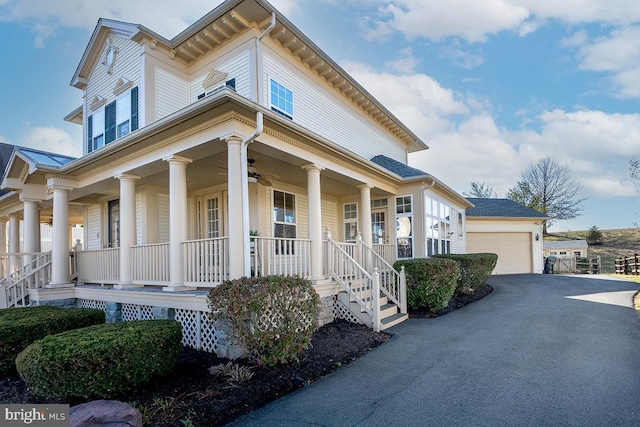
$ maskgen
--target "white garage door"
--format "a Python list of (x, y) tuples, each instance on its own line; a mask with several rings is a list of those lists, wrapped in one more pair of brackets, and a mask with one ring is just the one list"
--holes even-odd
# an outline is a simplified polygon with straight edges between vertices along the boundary
[(499, 256), (494, 274), (509, 274), (532, 273), (532, 249), (531, 234), (527, 233), (471, 232), (467, 232), (467, 253), (486, 252), (495, 253)]

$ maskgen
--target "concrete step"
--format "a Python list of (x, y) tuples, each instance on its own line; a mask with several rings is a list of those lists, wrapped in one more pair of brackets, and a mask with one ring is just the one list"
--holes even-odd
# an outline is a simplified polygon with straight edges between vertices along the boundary
[(388, 304), (381, 305), (380, 308), (380, 319), (384, 319), (391, 316), (399, 312), (398, 307), (394, 304), (386, 303)]

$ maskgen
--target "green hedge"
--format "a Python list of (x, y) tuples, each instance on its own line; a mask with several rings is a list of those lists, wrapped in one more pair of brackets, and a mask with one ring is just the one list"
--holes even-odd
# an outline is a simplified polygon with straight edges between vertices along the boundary
[(459, 272), (457, 263), (454, 260), (430, 258), (415, 259), (398, 261), (394, 264), (394, 268), (399, 271), (402, 266), (405, 267), (407, 290), (407, 300), (408, 306), (412, 309), (428, 308), (433, 311), (446, 307), (454, 293), (456, 288)]
[(105, 323), (105, 316), (103, 310), (93, 309), (64, 309), (48, 306), (36, 306), (23, 308), (13, 308), (0, 310), (0, 360), (0, 379), (15, 373), (15, 357), (30, 344), (49, 335), (93, 325)]
[(300, 351), (311, 346), (311, 337), (316, 328), (319, 311), (319, 297), (309, 281), (300, 277), (266, 276), (265, 277), (243, 278), (225, 282), (210, 291), (209, 304), (213, 321), (229, 322), (240, 343), (245, 345), (251, 356), (256, 358), (258, 362), (270, 365), (295, 361)]
[(17, 370), (29, 388), (40, 395), (62, 398), (78, 397), (87, 398), (107, 398), (132, 389), (148, 381), (155, 376), (164, 374), (174, 367), (182, 348), (181, 342), (182, 334), (181, 325), (175, 320), (145, 320), (97, 325), (49, 336), (32, 344), (19, 354), (16, 360)]
[(493, 253), (473, 253), (471, 254), (444, 254), (434, 255), (434, 258), (442, 258), (454, 260), (458, 263), (459, 271), (458, 283), (457, 288), (457, 292), (466, 293), (470, 293), (475, 288), (484, 284), (487, 280), (496, 266), (498, 255)]

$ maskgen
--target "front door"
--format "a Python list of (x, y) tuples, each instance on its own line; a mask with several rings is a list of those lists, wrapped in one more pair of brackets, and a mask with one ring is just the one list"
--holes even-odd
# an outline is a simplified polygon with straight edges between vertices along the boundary
[(375, 211), (372, 211), (371, 216), (372, 234), (372, 238), (373, 244), (383, 244), (387, 243), (386, 222), (386, 210), (379, 210)]

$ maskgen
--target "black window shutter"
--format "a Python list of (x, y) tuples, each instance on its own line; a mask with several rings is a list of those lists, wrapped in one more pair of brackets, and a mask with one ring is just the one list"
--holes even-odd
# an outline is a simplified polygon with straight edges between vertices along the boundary
[(105, 107), (105, 144), (108, 144), (116, 139), (116, 102), (114, 101)]
[(90, 115), (87, 120), (87, 153), (90, 153), (92, 150), (92, 119), (92, 115)]
[(139, 125), (138, 122), (138, 87), (134, 87), (131, 91), (131, 131), (137, 130)]

